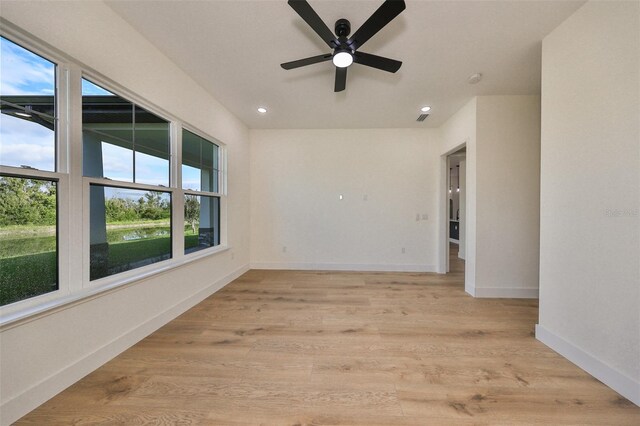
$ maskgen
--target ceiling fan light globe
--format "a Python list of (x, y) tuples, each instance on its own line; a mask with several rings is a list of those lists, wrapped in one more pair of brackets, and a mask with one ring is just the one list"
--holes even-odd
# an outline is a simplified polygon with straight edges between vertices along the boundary
[(353, 63), (353, 57), (350, 53), (345, 51), (335, 53), (332, 59), (333, 63), (336, 67), (342, 68), (345, 68), (349, 66)]

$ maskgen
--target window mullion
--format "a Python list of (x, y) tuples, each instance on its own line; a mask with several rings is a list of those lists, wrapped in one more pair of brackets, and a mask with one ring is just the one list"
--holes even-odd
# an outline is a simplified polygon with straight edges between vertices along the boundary
[(66, 170), (69, 176), (69, 206), (67, 216), (61, 218), (69, 224), (69, 231), (66, 235), (66, 239), (69, 245), (68, 258), (61, 257), (61, 261), (65, 261), (68, 266), (69, 273), (67, 278), (71, 292), (80, 290), (83, 286), (84, 259), (86, 255), (84, 251), (84, 238), (83, 231), (86, 226), (75, 226), (75, 224), (84, 224), (83, 209), (77, 207), (82, 206), (84, 197), (83, 193), (82, 170), (83, 159), (82, 144), (82, 119), (81, 80), (82, 76), (80, 68), (71, 66), (67, 71), (66, 88), (66, 93), (63, 99), (66, 105), (61, 110), (60, 123), (65, 122), (65, 136), (64, 143), (68, 162)]
[(134, 183), (137, 182), (136, 175), (136, 106), (133, 102), (131, 105), (132, 111), (132, 132), (131, 136), (132, 140), (132, 179)]
[(175, 188), (172, 194), (172, 255), (175, 259), (184, 257), (184, 192), (182, 189), (182, 135), (180, 123), (172, 122), (170, 127), (171, 131), (170, 144), (170, 176), (171, 186)]
[(155, 185), (140, 183), (134, 183), (126, 181), (122, 181), (114, 180), (106, 178), (92, 177), (84, 177), (84, 181), (90, 184), (97, 184), (102, 186), (106, 186), (127, 189), (136, 189), (155, 192), (171, 192), (172, 188), (161, 185)]
[(182, 191), (186, 194), (191, 195), (200, 196), (217, 197), (219, 198), (223, 196), (223, 194), (218, 192), (201, 191), (187, 190)]

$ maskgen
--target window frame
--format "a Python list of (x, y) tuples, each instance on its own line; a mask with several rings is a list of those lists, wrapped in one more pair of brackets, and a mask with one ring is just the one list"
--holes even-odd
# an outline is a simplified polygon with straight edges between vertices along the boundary
[[(174, 116), (150, 103), (123, 87), (98, 73), (83, 69), (80, 81), (80, 120), (78, 124), (80, 135), (79, 141), (82, 141), (82, 93), (81, 84), (83, 79), (88, 81), (131, 103), (134, 107), (139, 107), (169, 122), (169, 187), (105, 178), (86, 176), (82, 170), (83, 214), (83, 258), (82, 277), (83, 287), (96, 287), (110, 288), (115, 285), (129, 282), (138, 278), (143, 278), (154, 272), (159, 266), (176, 259), (175, 242), (176, 238), (175, 211), (174, 205), (177, 197), (175, 183), (174, 171), (172, 165), (175, 161), (175, 155), (173, 139), (175, 132), (176, 120)], [(127, 189), (165, 192), (170, 194), (171, 200), (171, 257), (165, 260), (93, 280), (90, 279), (90, 188), (92, 184)], [(135, 151), (133, 151), (133, 160), (135, 163)]]
[[(227, 206), (226, 195), (226, 183), (227, 179), (226, 166), (226, 150), (223, 144), (216, 138), (211, 137), (184, 122), (179, 132), (180, 136), (179, 181), (179, 186), (181, 193), (181, 204), (182, 218), (181, 222), (182, 244), (182, 252), (184, 256), (193, 257), (214, 251), (220, 247), (227, 247), (226, 230), (226, 210)], [(182, 188), (182, 130), (188, 131), (212, 144), (218, 146), (218, 192), (188, 190)], [(209, 247), (194, 251), (190, 253), (185, 253), (184, 244), (184, 203), (186, 195), (214, 197), (219, 198), (219, 245)]]
[[(52, 172), (0, 165), (0, 173), (10, 176), (51, 180), (57, 182), (58, 209), (57, 224), (58, 290), (19, 301), (0, 307), (0, 329), (9, 328), (113, 291), (141, 283), (144, 279), (173, 270), (189, 263), (229, 250), (227, 235), (227, 178), (226, 145), (218, 139), (189, 124), (98, 72), (86, 66), (59, 50), (25, 32), (15, 25), (0, 18), (2, 25), (0, 35), (20, 46), (56, 64), (56, 128), (55, 132), (56, 170)], [(83, 77), (169, 122), (169, 187), (83, 176), (82, 117), (82, 81)], [(89, 231), (89, 193), (91, 184), (134, 189), (158, 191), (169, 193), (171, 198), (171, 218), (172, 258), (95, 280), (89, 281)], [(202, 193), (220, 197), (220, 244), (188, 254), (184, 254), (184, 192), (181, 181), (182, 151), (182, 128), (219, 145), (219, 193)]]
[(70, 187), (68, 154), (69, 150), (68, 135), (68, 116), (66, 108), (69, 96), (69, 75), (71, 67), (67, 57), (48, 45), (40, 42), (14, 28), (3, 21), (1, 36), (20, 47), (33, 53), (54, 64), (54, 82), (55, 86), (54, 97), (55, 112), (54, 121), (54, 171), (8, 166), (0, 164), (0, 174), (17, 178), (50, 180), (56, 182), (57, 203), (56, 230), (57, 288), (56, 290), (0, 306), (0, 326), (5, 315), (13, 316), (22, 311), (28, 312), (33, 306), (50, 304), (57, 300), (70, 294), (72, 286), (69, 278), (70, 270), (68, 261), (71, 257), (69, 239), (64, 237), (72, 231), (68, 219), (70, 215)]
[(147, 191), (161, 192), (169, 194), (171, 198), (171, 208), (172, 212), (175, 193), (168, 188), (145, 184), (133, 184), (105, 179), (89, 177), (83, 177), (83, 183), (86, 189), (85, 193), (83, 211), (84, 242), (83, 247), (86, 252), (83, 257), (83, 281), (86, 286), (107, 286), (131, 278), (135, 278), (138, 274), (145, 275), (158, 267), (154, 266), (162, 263), (169, 262), (175, 258), (175, 254), (173, 251), (173, 241), (175, 238), (174, 220), (173, 215), (170, 220), (171, 238), (171, 256), (170, 258), (147, 265), (92, 280), (90, 278), (90, 191), (92, 185), (107, 187)]
[[(106, 78), (90, 71), (82, 70), (81, 82), (85, 80), (94, 85), (97, 86), (130, 103), (132, 107), (132, 146), (131, 150), (132, 154), (132, 181), (114, 179), (109, 177), (103, 178), (110, 181), (136, 184), (141, 183), (136, 180), (136, 153), (145, 153), (136, 148), (135, 134), (136, 130), (136, 116), (138, 108), (150, 113), (167, 122), (168, 126), (168, 167), (167, 186), (161, 185), (157, 186), (163, 188), (168, 188), (172, 187), (173, 171), (171, 165), (173, 158), (171, 138), (172, 138), (172, 126), (176, 120), (172, 115), (150, 103), (126, 89)], [(94, 177), (100, 179), (100, 177), (90, 176), (85, 176), (83, 171), (83, 177)], [(84, 124), (81, 116), (81, 126)]]

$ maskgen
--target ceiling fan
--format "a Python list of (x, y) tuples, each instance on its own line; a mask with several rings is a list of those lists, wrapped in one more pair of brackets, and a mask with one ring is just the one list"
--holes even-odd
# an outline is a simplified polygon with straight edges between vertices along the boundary
[(280, 66), (287, 70), (331, 60), (336, 68), (335, 86), (334, 91), (339, 92), (344, 90), (346, 86), (347, 68), (354, 62), (363, 65), (394, 73), (401, 67), (403, 62), (358, 51), (361, 46), (403, 11), (406, 7), (404, 0), (386, 0), (351, 37), (347, 38), (351, 32), (350, 23), (347, 19), (338, 19), (335, 24), (335, 36), (306, 0), (288, 0), (288, 3), (300, 16), (325, 42), (334, 52), (284, 63)]

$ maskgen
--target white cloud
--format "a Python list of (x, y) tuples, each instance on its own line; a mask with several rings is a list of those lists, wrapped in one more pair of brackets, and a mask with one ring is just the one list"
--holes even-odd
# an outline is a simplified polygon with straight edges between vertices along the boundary
[(139, 183), (144, 183), (148, 184), (169, 186), (169, 164), (168, 160), (156, 157), (139, 152), (136, 152), (136, 181)]
[[(111, 179), (131, 182), (133, 177), (133, 165), (132, 150), (105, 142), (102, 142), (102, 153), (103, 175)], [(168, 160), (163, 159), (142, 153), (136, 152), (135, 162), (136, 172), (136, 182), (154, 185), (160, 185), (169, 186), (169, 165)]]
[(16, 166), (27, 165), (42, 170), (54, 170), (55, 166), (54, 160), (55, 156), (55, 139), (54, 132), (38, 124), (29, 121), (16, 118), (5, 114), (0, 114), (0, 164), (10, 166)]
[(182, 165), (182, 187), (194, 190), (201, 190), (201, 183), (200, 170), (196, 168), (190, 166)]
[(103, 176), (107, 177), (114, 180), (119, 180), (132, 182), (133, 177), (133, 166), (132, 151), (125, 148), (104, 142), (102, 142), (102, 152)]
[(2, 71), (0, 74), (0, 93), (3, 95), (30, 95), (53, 94), (55, 89), (55, 65), (48, 61), (22, 48), (3, 38), (0, 41), (0, 68)]

